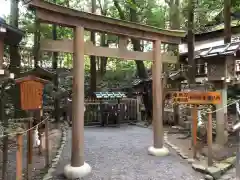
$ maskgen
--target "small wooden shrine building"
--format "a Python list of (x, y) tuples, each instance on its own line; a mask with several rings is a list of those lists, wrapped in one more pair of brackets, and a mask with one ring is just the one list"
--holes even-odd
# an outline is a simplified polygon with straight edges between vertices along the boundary
[(0, 19), (0, 69), (3, 69), (3, 64), (4, 50), (4, 46), (6, 45), (13, 46), (19, 44), (22, 39), (24, 32), (20, 30), (17, 28), (11, 26), (7, 24), (5, 20), (1, 18)]
[[(196, 79), (200, 77), (201, 79), (205, 81), (213, 84), (216, 91), (220, 91), (222, 95), (222, 104), (215, 107), (222, 110), (217, 111), (216, 116), (216, 121), (217, 125), (216, 130), (217, 136), (216, 140), (218, 144), (224, 144), (224, 137), (222, 137), (223, 133), (226, 129), (226, 125), (228, 120), (227, 111), (227, 89), (229, 85), (235, 84), (239, 84), (240, 80), (240, 41), (236, 41), (228, 44), (219, 45), (198, 50), (195, 52), (196, 70)], [(181, 55), (180, 61), (183, 63), (187, 63), (187, 54), (185, 53)]]

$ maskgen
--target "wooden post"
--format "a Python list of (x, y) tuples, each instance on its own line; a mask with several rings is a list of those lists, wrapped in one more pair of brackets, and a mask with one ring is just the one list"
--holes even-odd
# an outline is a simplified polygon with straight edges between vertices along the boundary
[(17, 134), (17, 145), (16, 160), (16, 180), (22, 180), (22, 164), (23, 148), (23, 138), (22, 134)]
[(162, 79), (162, 91), (163, 89), (162, 94), (162, 114), (163, 114), (162, 118), (165, 120), (167, 118), (169, 118), (165, 116), (165, 102), (166, 90), (167, 92), (166, 87), (167, 82), (167, 78), (164, 74), (164, 77)]
[(141, 101), (141, 96), (137, 95), (137, 121), (140, 122), (142, 121), (141, 111), (140, 107)]
[(208, 130), (207, 128), (208, 132), (207, 130), (208, 136), (208, 166), (212, 166), (213, 162), (213, 159), (212, 154), (213, 156), (212, 152), (213, 154), (212, 149), (212, 112), (208, 112)]
[[(33, 132), (32, 134), (33, 130), (30, 128), (32, 128), (32, 122), (34, 121), (30, 120), (28, 123), (28, 129), (30, 129), (32, 130), (30, 130), (27, 132), (28, 144), (27, 159), (27, 176), (28, 180), (31, 180), (32, 174), (32, 166), (33, 150)], [(33, 117), (32, 111), (30, 114), (31, 116), (29, 117)]]
[(73, 71), (73, 102), (72, 100), (73, 105), (72, 110), (73, 110), (72, 127), (72, 147), (71, 166), (74, 167), (80, 167), (84, 165), (84, 90), (83, 92), (84, 86), (84, 28), (82, 27), (77, 27), (75, 28), (74, 37), (74, 50)]
[(1, 38), (0, 36), (0, 69), (4, 68), (3, 67), (3, 63), (4, 49), (4, 38)]
[(197, 108), (195, 104), (194, 107), (192, 109), (192, 119), (193, 117), (192, 126), (192, 134), (193, 150), (193, 158), (197, 158), (197, 120), (198, 122), (197, 117)]
[(160, 40), (156, 40), (153, 44), (154, 49), (153, 50), (154, 57), (152, 69), (152, 74), (153, 82), (152, 80), (153, 98), (153, 123), (154, 143), (154, 148), (159, 149), (163, 147), (163, 123), (162, 118), (163, 114), (162, 110), (162, 99), (163, 101), (162, 94), (163, 90), (162, 83), (162, 77), (161, 79), (162, 74), (162, 70), (161, 53), (161, 42)]
[(47, 168), (50, 164), (50, 160), (49, 147), (49, 123), (48, 118), (45, 122), (45, 165)]
[(39, 155), (42, 155), (43, 150), (42, 145), (43, 147), (42, 138), (42, 130), (39, 129), (38, 131), (38, 135), (40, 142), (40, 144), (38, 148), (39, 150)]
[[(2, 157), (2, 179), (7, 179), (7, 174), (8, 158), (8, 149), (9, 149), (8, 145), (8, 141), (9, 139), (7, 134), (9, 133), (5, 130), (4, 130), (3, 134), (4, 136), (2, 142), (3, 142)], [(3, 124), (5, 129), (9, 128), (8, 127), (8, 118), (6, 118), (5, 113), (4, 105), (4, 101), (3, 97), (1, 97), (0, 102), (0, 115), (2, 120), (4, 124)]]

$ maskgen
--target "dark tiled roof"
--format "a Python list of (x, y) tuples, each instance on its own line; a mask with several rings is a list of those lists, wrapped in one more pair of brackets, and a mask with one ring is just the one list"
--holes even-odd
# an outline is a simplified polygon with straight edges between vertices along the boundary
[[(215, 46), (208, 48), (201, 49), (197, 51), (195, 51), (195, 59), (211, 57), (216, 56), (222, 55), (223, 56), (229, 55), (233, 55), (240, 50), (240, 41), (231, 43), (228, 44)], [(180, 55), (184, 57), (185, 55), (187, 58), (187, 53), (184, 53)]]
[(19, 43), (21, 41), (24, 34), (24, 32), (17, 28), (11, 26), (7, 24), (5, 20), (2, 18), (0, 18), (0, 27), (2, 27), (6, 29), (8, 31), (6, 32), (7, 34), (4, 40), (6, 44), (11, 45), (15, 45)]
[(199, 51), (198, 52), (195, 58), (208, 57), (219, 55), (232, 55), (234, 54), (239, 50), (240, 46), (240, 42), (233, 42), (235, 43), (231, 43), (223, 45), (207, 48), (208, 49), (203, 49)]

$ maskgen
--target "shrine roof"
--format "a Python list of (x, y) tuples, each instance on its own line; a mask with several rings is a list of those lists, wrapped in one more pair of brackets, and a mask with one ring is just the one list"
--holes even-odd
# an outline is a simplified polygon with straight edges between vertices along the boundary
[[(215, 38), (219, 38), (224, 37), (224, 29), (217, 29), (219, 30), (214, 30), (206, 32), (200, 33), (196, 33), (195, 36), (195, 41), (203, 41)], [(234, 34), (238, 34), (240, 31), (240, 25), (232, 27), (231, 28), (231, 33)], [(182, 43), (187, 43), (187, 35), (183, 38)]]
[(125, 93), (121, 92), (96, 92), (94, 93), (97, 99), (115, 99), (122, 98), (126, 98), (126, 97)]
[(47, 70), (43, 68), (39, 67), (35, 67), (37, 68), (34, 68), (31, 70), (24, 72), (20, 74), (21, 77), (25, 76), (32, 75), (39, 77), (46, 80), (52, 81), (54, 79), (55, 75), (55, 73)]
[(52, 23), (58, 24), (63, 26), (72, 27), (82, 26), (88, 30), (93, 30), (112, 34), (128, 36), (129, 37), (144, 39), (149, 40), (157, 40), (159, 39), (164, 42), (167, 43), (179, 44), (184, 36), (185, 37), (186, 33), (185, 31), (177, 30), (170, 30), (162, 29), (137, 23), (111, 18), (104, 16), (94, 14), (76, 10), (65, 7), (48, 2), (41, 0), (33, 0), (29, 2), (28, 7), (31, 9), (36, 10), (36, 14), (41, 22)]
[[(183, 75), (181, 70), (176, 70), (178, 71), (174, 71), (168, 72), (167, 77), (168, 75), (168, 81), (172, 81), (173, 82), (179, 78), (181, 78), (183, 80), (187, 79), (183, 76)], [(141, 78), (135, 79), (132, 83), (132, 85), (136, 87), (140, 85), (145, 82), (151, 82), (152, 80), (152, 75), (150, 72), (148, 78), (144, 79), (139, 79)], [(163, 75), (162, 73), (162, 79), (165, 75), (166, 76), (165, 72)], [(174, 78), (175, 77), (177, 78)]]
[(0, 18), (0, 28), (2, 28), (7, 29), (2, 32), (0, 30), (0, 35), (1, 37), (1, 33), (7, 34), (5, 35), (4, 36), (4, 43), (8, 45), (15, 45), (19, 43), (21, 41), (24, 34), (24, 32), (19, 29), (9, 25), (10, 24), (7, 24), (5, 20), (2, 18)]
[[(217, 56), (235, 55), (240, 49), (240, 41), (236, 42), (234, 42), (222, 45), (215, 46), (208, 48), (204, 48), (197, 51), (195, 51), (195, 59), (203, 58), (207, 58)], [(187, 58), (187, 54), (189, 53), (184, 53), (180, 55), (182, 59), (183, 58)]]

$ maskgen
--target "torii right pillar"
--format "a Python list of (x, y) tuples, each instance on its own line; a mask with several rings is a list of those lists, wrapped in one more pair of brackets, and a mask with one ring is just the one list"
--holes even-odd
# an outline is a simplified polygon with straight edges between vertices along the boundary
[(165, 147), (163, 146), (164, 142), (163, 137), (164, 136), (163, 129), (163, 119), (162, 121), (163, 115), (163, 110), (162, 106), (163, 96), (162, 75), (162, 69), (161, 48), (161, 40), (157, 40), (153, 42), (153, 58), (152, 77), (152, 81), (153, 101), (153, 135), (154, 139), (153, 146), (148, 147), (148, 151), (150, 155), (159, 156), (165, 156), (169, 154), (169, 150)]

